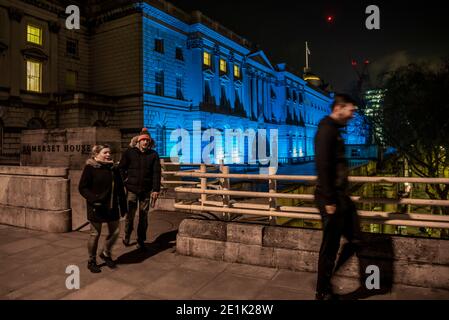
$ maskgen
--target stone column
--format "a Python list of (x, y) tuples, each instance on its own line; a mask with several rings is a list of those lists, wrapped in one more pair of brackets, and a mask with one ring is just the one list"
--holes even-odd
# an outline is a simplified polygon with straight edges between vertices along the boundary
[(228, 72), (230, 81), (229, 82), (229, 86), (230, 90), (229, 95), (229, 100), (231, 104), (231, 108), (232, 106), (235, 110), (235, 102), (236, 98), (235, 95), (234, 76), (234, 69), (233, 71), (234, 63), (234, 56), (232, 52), (231, 51), (230, 56), (228, 62)]
[(258, 80), (255, 74), (253, 74), (252, 79), (252, 111), (256, 118), (258, 117), (257, 94), (258, 90), (257, 89), (257, 84)]
[(220, 73), (220, 66), (219, 62), (220, 58), (220, 50), (219, 45), (215, 45), (213, 51), (213, 55), (212, 59), (213, 59), (214, 74), (214, 78), (212, 82), (212, 86), (211, 90), (214, 94), (216, 103), (218, 105), (220, 104), (221, 94)]

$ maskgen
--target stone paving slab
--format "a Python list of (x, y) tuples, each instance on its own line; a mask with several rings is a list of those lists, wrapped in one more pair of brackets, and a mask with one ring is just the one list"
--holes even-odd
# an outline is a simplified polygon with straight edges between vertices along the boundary
[(229, 273), (224, 272), (214, 279), (210, 281), (207, 285), (196, 293), (193, 297), (195, 299), (204, 299), (223, 300), (228, 299), (245, 300), (254, 299), (260, 291), (261, 292), (266, 285), (268, 280), (245, 277)]
[[(0, 244), (0, 299), (127, 299), (131, 300), (186, 299), (218, 299), (305, 300), (314, 299), (314, 289), (316, 281), (316, 274), (218, 261), (180, 255), (176, 253), (174, 243), (177, 227), (183, 217), (178, 213), (153, 213), (150, 217), (150, 224), (148, 236), (148, 252), (140, 253), (134, 246), (124, 247), (120, 240), (112, 252), (118, 263), (118, 268), (112, 270), (102, 264), (100, 274), (93, 274), (87, 270), (87, 246), (88, 232), (74, 232), (62, 234), (49, 233), (0, 225)], [(372, 300), (411, 299), (449, 299), (449, 291), (444, 290), (395, 285), (390, 293), (357, 295), (355, 297)], [(354, 296), (354, 292), (358, 287), (358, 283), (355, 279), (336, 276), (332, 281), (337, 292)], [(78, 266), (80, 271), (81, 290), (69, 290), (65, 287), (66, 267), (71, 264)], [(107, 232), (100, 238), (100, 249)]]
[(284, 287), (267, 286), (254, 298), (257, 300), (314, 300), (314, 292), (310, 290), (304, 291), (296, 290)]
[(165, 299), (191, 299), (194, 294), (212, 280), (217, 275), (211, 272), (197, 271), (179, 268), (169, 272), (154, 282), (145, 286), (143, 292), (158, 297)]
[(250, 265), (234, 263), (228, 266), (225, 270), (227, 273), (231, 273), (240, 275), (253, 278), (257, 278), (269, 280), (273, 278), (278, 271), (277, 269), (259, 266)]
[(313, 292), (316, 284), (316, 274), (308, 272), (299, 272), (287, 270), (282, 270), (281, 268), (271, 282), (271, 284), (274, 286), (287, 288), (297, 290), (309, 290)]
[(48, 241), (40, 239), (32, 238), (28, 238), (8, 243), (9, 244), (0, 245), (0, 251), (7, 254), (12, 254), (16, 253), (32, 248), (38, 247), (47, 243), (48, 243)]
[(67, 289), (65, 286), (65, 281), (66, 277), (62, 275), (53, 275), (42, 279), (25, 286), (6, 295), (6, 299), (16, 300), (18, 299), (41, 300), (52, 300), (59, 299), (66, 295), (67, 295)]
[(64, 297), (63, 300), (116, 300), (121, 299), (125, 297), (135, 291), (135, 287), (129, 285), (123, 282), (121, 282), (111, 279), (100, 279), (76, 291), (75, 292)]

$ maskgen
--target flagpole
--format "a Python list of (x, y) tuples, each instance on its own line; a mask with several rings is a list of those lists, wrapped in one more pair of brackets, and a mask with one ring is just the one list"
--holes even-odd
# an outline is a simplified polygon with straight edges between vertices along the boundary
[(308, 59), (308, 50), (309, 52), (308, 48), (308, 44), (306, 40), (305, 44), (306, 44), (305, 48), (306, 64), (306, 70), (310, 69), (309, 68)]

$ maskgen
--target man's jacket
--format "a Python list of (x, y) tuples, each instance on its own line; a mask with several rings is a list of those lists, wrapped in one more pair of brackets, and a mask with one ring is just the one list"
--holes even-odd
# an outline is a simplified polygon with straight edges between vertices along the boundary
[(320, 121), (315, 139), (315, 160), (318, 179), (316, 193), (325, 200), (325, 205), (336, 204), (338, 194), (345, 193), (348, 185), (348, 171), (343, 138), (341, 137), (340, 130), (343, 126), (335, 121), (331, 117), (327, 116)]
[(137, 147), (133, 147), (126, 150), (123, 154), (118, 167), (123, 178), (126, 189), (137, 194), (151, 192), (149, 191), (160, 192), (161, 175), (161, 169), (159, 156), (157, 152), (153, 150), (140, 151)]

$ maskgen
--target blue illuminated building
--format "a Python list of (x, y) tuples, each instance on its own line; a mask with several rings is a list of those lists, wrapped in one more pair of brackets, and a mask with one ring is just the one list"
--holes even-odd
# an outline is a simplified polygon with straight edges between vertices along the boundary
[[(267, 57), (263, 50), (252, 50), (252, 44), (196, 11), (190, 15), (183, 13), (159, 9), (149, 3), (140, 3), (143, 14), (142, 23), (143, 86), (144, 124), (156, 141), (156, 149), (162, 156), (169, 156), (173, 146), (183, 138), (170, 137), (174, 130), (183, 129), (192, 134), (194, 121), (200, 121), (202, 132), (208, 128), (241, 130), (254, 129), (278, 129), (278, 156), (281, 163), (293, 158), (313, 156), (313, 140), (319, 121), (329, 113), (333, 95), (309, 84), (298, 75), (290, 71), (285, 64), (273, 64)], [(227, 151), (221, 146), (217, 146), (215, 161), (222, 159), (228, 163), (241, 163), (247, 161), (246, 147), (240, 148), (235, 144), (235, 150)], [(346, 143), (364, 144), (364, 136), (345, 134)], [(180, 154), (181, 160), (195, 162), (195, 156), (189, 157)], [(193, 143), (192, 149), (204, 147), (204, 142)], [(190, 155), (194, 154), (194, 150), (190, 150)]]

